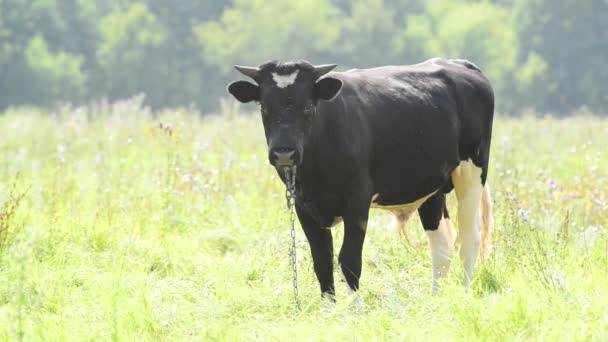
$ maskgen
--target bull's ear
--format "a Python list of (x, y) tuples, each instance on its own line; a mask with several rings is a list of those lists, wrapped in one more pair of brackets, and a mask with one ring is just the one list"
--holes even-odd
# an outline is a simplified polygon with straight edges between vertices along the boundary
[(253, 101), (260, 101), (260, 90), (258, 86), (246, 81), (237, 81), (232, 83), (228, 86), (228, 90), (239, 102), (246, 103)]
[(326, 77), (316, 82), (315, 87), (315, 95), (317, 99), (327, 100), (331, 100), (338, 94), (341, 89), (343, 85), (342, 81), (338, 79), (330, 77)]

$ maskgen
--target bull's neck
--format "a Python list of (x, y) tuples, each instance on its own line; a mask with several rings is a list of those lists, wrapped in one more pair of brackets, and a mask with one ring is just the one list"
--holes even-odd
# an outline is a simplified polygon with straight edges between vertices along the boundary
[(303, 147), (302, 165), (300, 165), (298, 176), (300, 182), (306, 184), (311, 183), (315, 186), (331, 185), (332, 180), (330, 179), (336, 164), (340, 164), (340, 159), (346, 154), (343, 150), (343, 139), (346, 138), (343, 126), (339, 123), (343, 120), (338, 116), (342, 113), (334, 113), (322, 112), (316, 107), (309, 134), (306, 144)]

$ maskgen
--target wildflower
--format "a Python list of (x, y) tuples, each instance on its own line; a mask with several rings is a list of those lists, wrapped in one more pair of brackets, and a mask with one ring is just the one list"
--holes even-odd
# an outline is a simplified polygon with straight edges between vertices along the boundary
[(558, 186), (556, 181), (554, 179), (550, 178), (547, 180), (547, 184), (550, 190), (557, 190)]
[(173, 132), (173, 125), (170, 123), (161, 123), (163, 122), (159, 123), (159, 128), (165, 133), (170, 136), (172, 136)]
[(516, 196), (513, 192), (509, 192), (508, 195), (509, 200), (514, 201), (518, 198)]
[(518, 212), (518, 214), (521, 220), (525, 222), (527, 222), (529, 218), (529, 211), (523, 209), (519, 209)]

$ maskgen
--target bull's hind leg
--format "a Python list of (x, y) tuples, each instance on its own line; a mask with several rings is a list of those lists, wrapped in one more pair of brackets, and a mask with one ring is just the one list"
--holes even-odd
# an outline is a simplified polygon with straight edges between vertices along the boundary
[(450, 265), (450, 260), (453, 254), (454, 249), (455, 231), (450, 219), (445, 202), (445, 194), (438, 192), (425, 201), (418, 210), (420, 218), (428, 238), (432, 261), (433, 275), (432, 290), (435, 294), (439, 288), (439, 280), (447, 275)]
[(462, 161), (454, 171), (451, 176), (455, 191), (458, 203), (458, 240), (460, 247), (460, 255), (463, 262), (465, 271), (464, 282), (465, 286), (469, 286), (470, 282), (473, 278), (474, 266), (479, 253), (480, 243), (480, 224), (479, 207), (483, 189), (482, 178), (482, 168), (477, 166), (470, 160), (466, 161)]

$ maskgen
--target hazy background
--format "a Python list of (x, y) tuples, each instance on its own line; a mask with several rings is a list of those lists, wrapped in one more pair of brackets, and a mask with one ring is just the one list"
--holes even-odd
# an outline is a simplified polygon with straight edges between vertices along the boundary
[(27, 104), (47, 106), (66, 101), (82, 103), (104, 98), (112, 101), (145, 92), (145, 102), (156, 109), (161, 108), (193, 105), (205, 112), (217, 110), (228, 82), (241, 77), (231, 68), (232, 64), (257, 65), (269, 59), (306, 59), (314, 63), (338, 63), (341, 69), (389, 64), (412, 64), (437, 56), (468, 59), (479, 65), (493, 82), (497, 95), (497, 106), (500, 111), (514, 114), (527, 109), (564, 115), (585, 107), (599, 115), (608, 114), (608, 0), (505, 0), (483, 1), (365, 0), (205, 0), (201, 1), (119, 0), (0, 0), (0, 108)]

